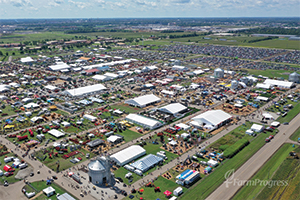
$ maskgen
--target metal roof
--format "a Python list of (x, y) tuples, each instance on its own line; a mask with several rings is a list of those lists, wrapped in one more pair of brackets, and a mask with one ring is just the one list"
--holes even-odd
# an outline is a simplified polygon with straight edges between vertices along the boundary
[(150, 168), (162, 161), (163, 161), (163, 158), (156, 156), (152, 154), (150, 154), (146, 156), (135, 162), (129, 165), (143, 172), (147, 171)]

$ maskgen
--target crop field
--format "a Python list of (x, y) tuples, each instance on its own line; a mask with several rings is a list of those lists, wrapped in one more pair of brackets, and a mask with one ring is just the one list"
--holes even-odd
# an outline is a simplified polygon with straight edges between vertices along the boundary
[(297, 145), (296, 149), (292, 144), (284, 144), (264, 165), (251, 179), (251, 181), (260, 180), (269, 181), (276, 180), (285, 181), (289, 184), (287, 186), (284, 182), (279, 186), (274, 184), (271, 188), (269, 185), (260, 184), (244, 186), (233, 198), (233, 200), (244, 199), (299, 199), (300, 197), (299, 188), (300, 190), (300, 176), (299, 159), (294, 159), (291, 157), (289, 157), (289, 152), (294, 151), (298, 153), (300, 152), (300, 149)]
[(284, 70), (270, 70), (272, 69), (264, 70), (248, 69), (244, 69), (248, 71), (248, 73), (255, 75), (260, 75), (265, 76), (270, 78), (281, 77), (285, 79), (288, 79), (289, 75), (289, 73), (292, 73), (292, 71)]

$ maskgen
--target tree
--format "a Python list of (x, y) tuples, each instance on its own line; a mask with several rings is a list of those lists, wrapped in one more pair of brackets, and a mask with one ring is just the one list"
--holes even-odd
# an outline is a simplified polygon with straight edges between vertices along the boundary
[(3, 56), (3, 54), (1, 50), (0, 52), (0, 56)]
[(8, 54), (10, 53), (6, 52), (6, 56), (10, 55)]

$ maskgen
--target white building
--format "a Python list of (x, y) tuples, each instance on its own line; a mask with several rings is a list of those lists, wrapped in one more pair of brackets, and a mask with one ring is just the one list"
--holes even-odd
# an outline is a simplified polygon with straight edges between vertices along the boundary
[(94, 84), (96, 85), (91, 85), (83, 87), (73, 89), (64, 91), (63, 94), (74, 97), (82, 96), (87, 95), (94, 93), (98, 93), (102, 92), (107, 89), (106, 87), (101, 84)]
[(120, 151), (110, 156), (110, 158), (116, 162), (118, 164), (116, 165), (122, 166), (142, 156), (146, 154), (146, 150), (140, 146), (138, 145), (133, 145)]
[(164, 124), (162, 122), (149, 118), (145, 117), (141, 115), (135, 114), (130, 114), (126, 116), (126, 120), (128, 120), (129, 121), (137, 124), (144, 127), (144, 128), (155, 129), (160, 127)]
[(158, 108), (159, 111), (169, 114), (176, 116), (182, 115), (187, 109), (187, 107), (179, 103), (171, 103), (171, 104), (164, 106), (160, 108)]
[(55, 129), (52, 129), (48, 131), (49, 134), (57, 138), (62, 137), (65, 135), (65, 134)]
[(188, 71), (188, 68), (184, 66), (182, 66), (174, 65), (172, 68), (172, 70), (181, 71)]
[(199, 115), (191, 119), (194, 121), (190, 122), (190, 123), (195, 126), (198, 127), (203, 127), (207, 129), (213, 130), (218, 128), (224, 125), (230, 121), (231, 121), (232, 117), (231, 115), (221, 110), (209, 110), (211, 111), (206, 111), (206, 112)]
[(135, 99), (130, 99), (125, 101), (125, 104), (128, 104), (133, 106), (140, 107), (142, 108), (150, 105), (156, 103), (160, 102), (161, 100), (160, 98), (152, 94), (148, 95), (146, 95), (134, 98)]
[(53, 71), (59, 71), (67, 69), (70, 69), (70, 66), (67, 64), (62, 62), (58, 62), (54, 65), (47, 66), (49, 67), (47, 68)]

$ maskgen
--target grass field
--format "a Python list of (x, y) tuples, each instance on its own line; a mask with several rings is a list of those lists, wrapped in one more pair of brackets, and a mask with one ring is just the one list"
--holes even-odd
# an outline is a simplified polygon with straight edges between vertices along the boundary
[[(58, 194), (63, 194), (68, 192), (55, 183), (50, 184), (52, 185), (48, 185), (47, 186), (46, 181), (38, 181), (36, 182), (29, 183), (38, 191), (41, 191), (46, 188), (50, 186), (54, 188), (56, 193), (54, 196), (48, 197), (43, 193), (39, 196), (34, 199), (38, 200), (42, 200), (46, 199), (50, 200), (55, 200), (57, 199), (56, 194)], [(27, 192), (37, 192), (30, 187), (31, 186), (26, 185), (24, 186)], [(72, 197), (76, 199), (74, 196)], [(70, 195), (72, 196), (71, 193)]]
[(199, 181), (199, 183), (197, 184), (189, 190), (186, 194), (182, 196), (181, 200), (201, 200), (206, 198), (218, 187), (222, 184), (225, 180), (224, 176), (226, 172), (233, 169), (236, 170), (242, 165), (260, 149), (265, 143), (265, 134), (261, 134), (258, 136), (247, 146), (231, 159), (227, 160), (224, 161), (213, 173)]
[[(20, 179), (16, 179), (15, 176), (20, 170), (19, 168), (15, 168), (14, 167), (15, 171), (13, 175), (8, 177), (4, 176), (4, 175), (0, 177), (0, 183), (3, 184), (6, 179), (8, 183), (14, 183), (20, 181)], [(5, 163), (4, 160), (5, 156), (10, 157), (12, 156), (16, 158), (14, 154), (13, 153), (9, 153), (9, 154), (4, 155), (0, 157), (0, 161), (3, 165), (3, 168), (6, 164), (10, 166), (13, 164), (13, 161), (8, 163)], [(6, 171), (2, 169), (1, 169), (4, 174)], [(20, 160), (21, 162), (21, 158), (19, 158)]]
[[(159, 199), (163, 200), (167, 199), (165, 195), (164, 194), (163, 195), (164, 191), (168, 190), (172, 192), (174, 192), (172, 191), (181, 185), (176, 184), (176, 183), (161, 177), (157, 177), (159, 178), (153, 182), (155, 186), (160, 187), (161, 191), (156, 193), (154, 191), (154, 187), (143, 187), (144, 191), (141, 195), (137, 193), (133, 195), (138, 197), (133, 199), (140, 199), (140, 197), (143, 197), (144, 200), (154, 200)], [(185, 188), (183, 188), (183, 193), (184, 193), (188, 190)], [(124, 199), (126, 200), (130, 200), (129, 196)]]
[(294, 141), (298, 141), (298, 138), (300, 138), (300, 128), (296, 130), (290, 138), (290, 139)]
[(277, 120), (278, 121), (281, 123), (286, 122), (290, 122), (300, 111), (300, 102), (299, 102), (293, 106), (295, 107), (293, 108), (289, 111), (285, 117), (280, 116)]
[(130, 106), (126, 104), (120, 103), (118, 104), (112, 105), (111, 108), (114, 109), (121, 109), (119, 110), (124, 111), (128, 113), (135, 113), (141, 111), (142, 109), (135, 107)]
[(258, 75), (256, 76), (260, 75), (265, 76), (270, 78), (281, 77), (285, 79), (288, 79), (289, 75), (290, 74), (284, 74), (287, 73), (292, 73), (292, 71), (284, 70), (273, 70), (267, 69), (269, 70), (262, 70), (248, 69), (244, 69), (248, 71), (248, 73), (252, 74), (253, 75)]
[(243, 138), (244, 139), (250, 140), (254, 137), (247, 134), (245, 134), (246, 130), (250, 129), (253, 123), (251, 122), (246, 122), (245, 125), (240, 126), (234, 130), (230, 132), (223, 137), (218, 140), (212, 144), (211, 143), (210, 147), (215, 149), (219, 149), (219, 147), (223, 145), (227, 145), (230, 146), (234, 144), (239, 140)]
[[(281, 187), (275, 186), (271, 187), (265, 186), (262, 184), (244, 186), (233, 198), (233, 200), (246, 199), (299, 199), (300, 195), (299, 194), (300, 185), (299, 160), (287, 159), (287, 156), (289, 156), (289, 152), (295, 149), (291, 144), (284, 144), (263, 166), (251, 179), (251, 181), (260, 180), (266, 181), (267, 180), (289, 180), (287, 187)], [(300, 150), (298, 146), (298, 153)], [(295, 164), (298, 165), (296, 168)]]

